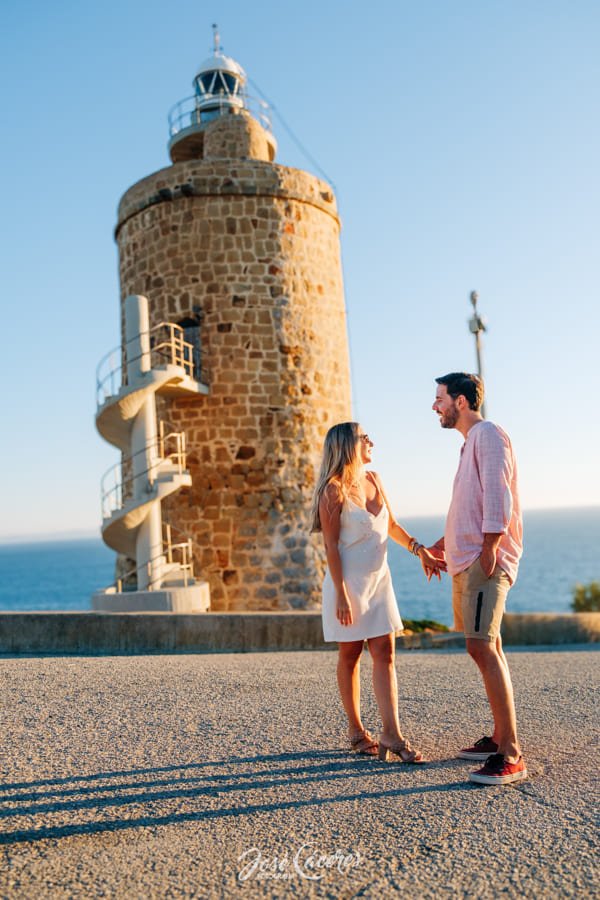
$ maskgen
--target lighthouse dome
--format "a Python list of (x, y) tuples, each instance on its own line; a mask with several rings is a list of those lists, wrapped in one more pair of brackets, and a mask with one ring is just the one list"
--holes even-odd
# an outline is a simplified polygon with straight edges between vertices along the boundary
[(204, 60), (199, 68), (197, 78), (214, 71), (219, 71), (228, 73), (239, 79), (242, 83), (246, 83), (246, 74), (242, 67), (233, 59), (217, 51), (216, 53)]
[(206, 121), (206, 113), (212, 109), (217, 114), (227, 108), (245, 108), (244, 89), (246, 81), (246, 74), (241, 66), (234, 60), (217, 51), (213, 56), (203, 62), (193, 82), (199, 111), (205, 113), (204, 117)]

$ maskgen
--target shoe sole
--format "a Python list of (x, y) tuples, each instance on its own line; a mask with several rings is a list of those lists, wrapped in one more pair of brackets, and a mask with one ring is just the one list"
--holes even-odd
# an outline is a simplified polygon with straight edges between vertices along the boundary
[(475, 752), (477, 753), (471, 753), (467, 751), (459, 751), (456, 756), (456, 758), (478, 761), (482, 760), (485, 761), (491, 755), (498, 751), (491, 751), (483, 753)]
[(497, 785), (508, 784), (523, 780), (527, 778), (528, 774), (526, 769), (506, 776), (494, 776), (480, 775), (476, 773), (470, 773), (469, 780), (476, 783), (491, 785)]

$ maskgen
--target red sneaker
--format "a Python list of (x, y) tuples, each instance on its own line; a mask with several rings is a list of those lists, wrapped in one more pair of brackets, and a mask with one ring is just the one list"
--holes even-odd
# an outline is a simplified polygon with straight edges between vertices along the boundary
[(504, 755), (499, 752), (489, 756), (482, 768), (469, 774), (470, 781), (483, 784), (509, 784), (527, 778), (527, 772), (523, 758), (521, 755), (516, 763), (511, 763), (507, 762)]
[(493, 741), (491, 737), (484, 736), (473, 744), (473, 746), (462, 749), (457, 753), (457, 758), (477, 760), (486, 760), (491, 755), (497, 753), (498, 749), (498, 745)]

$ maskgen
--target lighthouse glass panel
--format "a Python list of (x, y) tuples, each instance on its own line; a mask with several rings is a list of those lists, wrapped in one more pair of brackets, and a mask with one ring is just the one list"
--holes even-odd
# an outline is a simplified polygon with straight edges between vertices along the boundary
[(221, 76), (226, 86), (227, 90), (231, 93), (236, 93), (238, 86), (238, 81), (236, 77), (228, 73), (221, 73)]
[(218, 72), (213, 87), (213, 93), (220, 94), (227, 94), (231, 92), (228, 85), (227, 78), (232, 76), (228, 76), (224, 73)]
[(212, 92), (214, 79), (217, 73), (213, 72), (208, 72), (196, 78), (196, 83), (200, 93), (209, 94)]

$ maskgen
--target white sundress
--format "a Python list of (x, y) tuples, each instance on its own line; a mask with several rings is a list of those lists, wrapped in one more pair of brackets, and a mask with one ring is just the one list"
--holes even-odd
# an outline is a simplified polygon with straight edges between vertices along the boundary
[(325, 642), (344, 642), (368, 639), (390, 633), (403, 628), (393, 588), (387, 557), (387, 549), (389, 514), (385, 502), (378, 514), (374, 515), (348, 498), (342, 506), (338, 547), (341, 559), (343, 577), (352, 609), (353, 625), (343, 626), (336, 617), (336, 591), (328, 568), (323, 585), (322, 617)]

